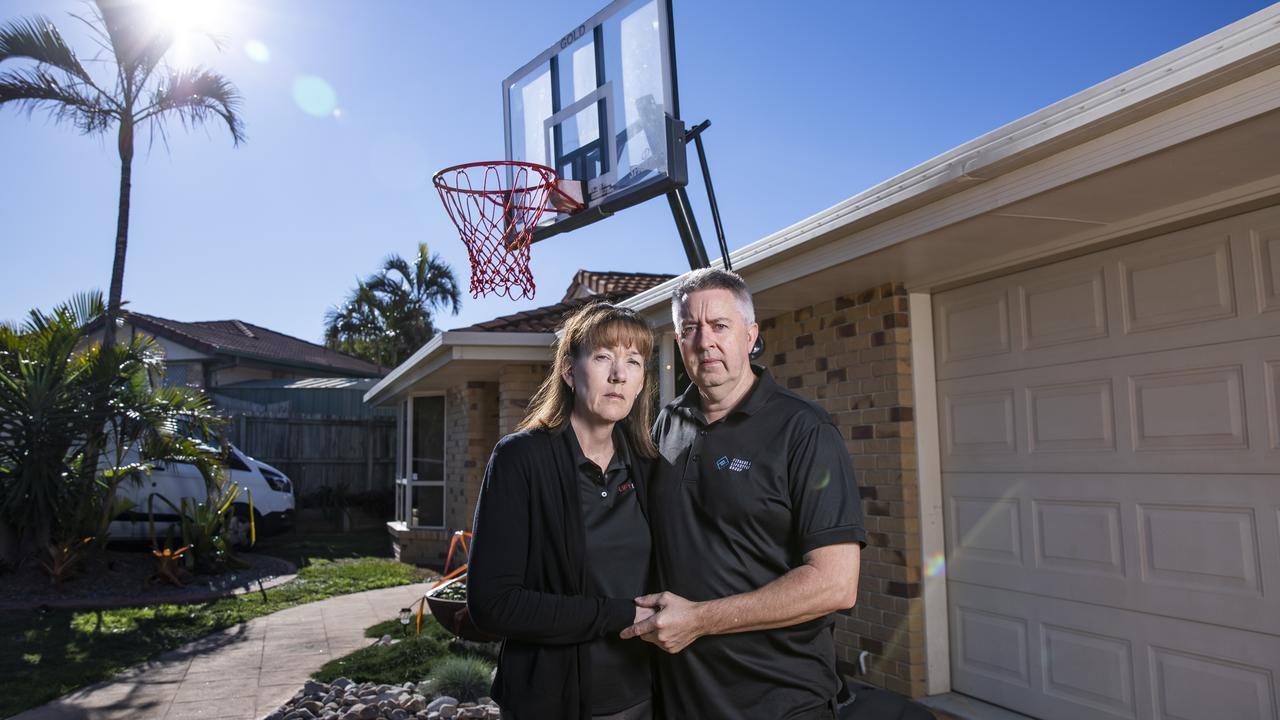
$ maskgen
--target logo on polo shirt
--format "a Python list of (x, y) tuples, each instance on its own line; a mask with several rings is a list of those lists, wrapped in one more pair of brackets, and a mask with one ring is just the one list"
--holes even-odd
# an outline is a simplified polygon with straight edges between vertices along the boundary
[(735, 472), (743, 472), (751, 468), (751, 463), (748, 459), (734, 458), (730, 458), (726, 455), (717, 460), (716, 465), (718, 469), (723, 470), (728, 469)]

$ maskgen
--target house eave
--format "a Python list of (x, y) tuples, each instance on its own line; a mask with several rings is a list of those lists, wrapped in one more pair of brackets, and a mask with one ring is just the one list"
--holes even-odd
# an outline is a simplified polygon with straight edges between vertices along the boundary
[(386, 404), (442, 372), (457, 360), (472, 363), (542, 363), (551, 361), (555, 333), (447, 331), (437, 335), (408, 359), (399, 365), (364, 395), (364, 402), (374, 405)]

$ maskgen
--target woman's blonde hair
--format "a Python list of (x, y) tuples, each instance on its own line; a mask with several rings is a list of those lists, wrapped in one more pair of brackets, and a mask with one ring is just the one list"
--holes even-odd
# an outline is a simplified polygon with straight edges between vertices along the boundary
[(654, 336), (647, 324), (632, 310), (607, 303), (593, 303), (583, 307), (566, 318), (554, 348), (554, 356), (550, 371), (530, 401), (528, 412), (516, 431), (559, 428), (569, 421), (574, 405), (573, 391), (563, 379), (566, 371), (571, 371), (574, 360), (599, 348), (634, 347), (645, 361), (643, 388), (636, 398), (630, 413), (620, 423), (632, 450), (644, 458), (653, 458), (658, 454), (650, 435), (652, 420), (652, 403), (656, 390), (655, 374), (651, 372), (648, 361), (654, 346)]

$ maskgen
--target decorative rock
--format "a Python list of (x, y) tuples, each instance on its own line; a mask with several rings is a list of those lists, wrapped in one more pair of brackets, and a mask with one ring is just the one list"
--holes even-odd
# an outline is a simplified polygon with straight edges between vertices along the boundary
[(321, 697), (330, 689), (322, 683), (308, 680), (304, 685), (302, 691), (303, 695), (311, 697)]
[(452, 705), (456, 707), (458, 701), (454, 698), (442, 695), (442, 696), (436, 698), (429, 703), (426, 708), (427, 712), (438, 712), (446, 705)]
[(429, 686), (423, 683), (398, 685), (371, 683), (356, 683), (346, 678), (340, 678), (329, 684), (308, 680), (301, 690), (282, 706), (266, 716), (265, 720), (501, 720), (500, 710), (491, 698), (482, 698), (480, 702), (460, 702), (454, 698), (446, 696), (430, 699)]

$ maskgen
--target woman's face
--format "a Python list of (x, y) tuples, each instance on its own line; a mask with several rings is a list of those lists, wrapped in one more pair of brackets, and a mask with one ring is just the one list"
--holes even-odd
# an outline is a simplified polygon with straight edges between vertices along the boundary
[(605, 348), (599, 348), (580, 354), (564, 374), (565, 382), (574, 390), (574, 415), (589, 421), (614, 423), (625, 418), (630, 412), (644, 385), (645, 360), (634, 346), (616, 346)]

